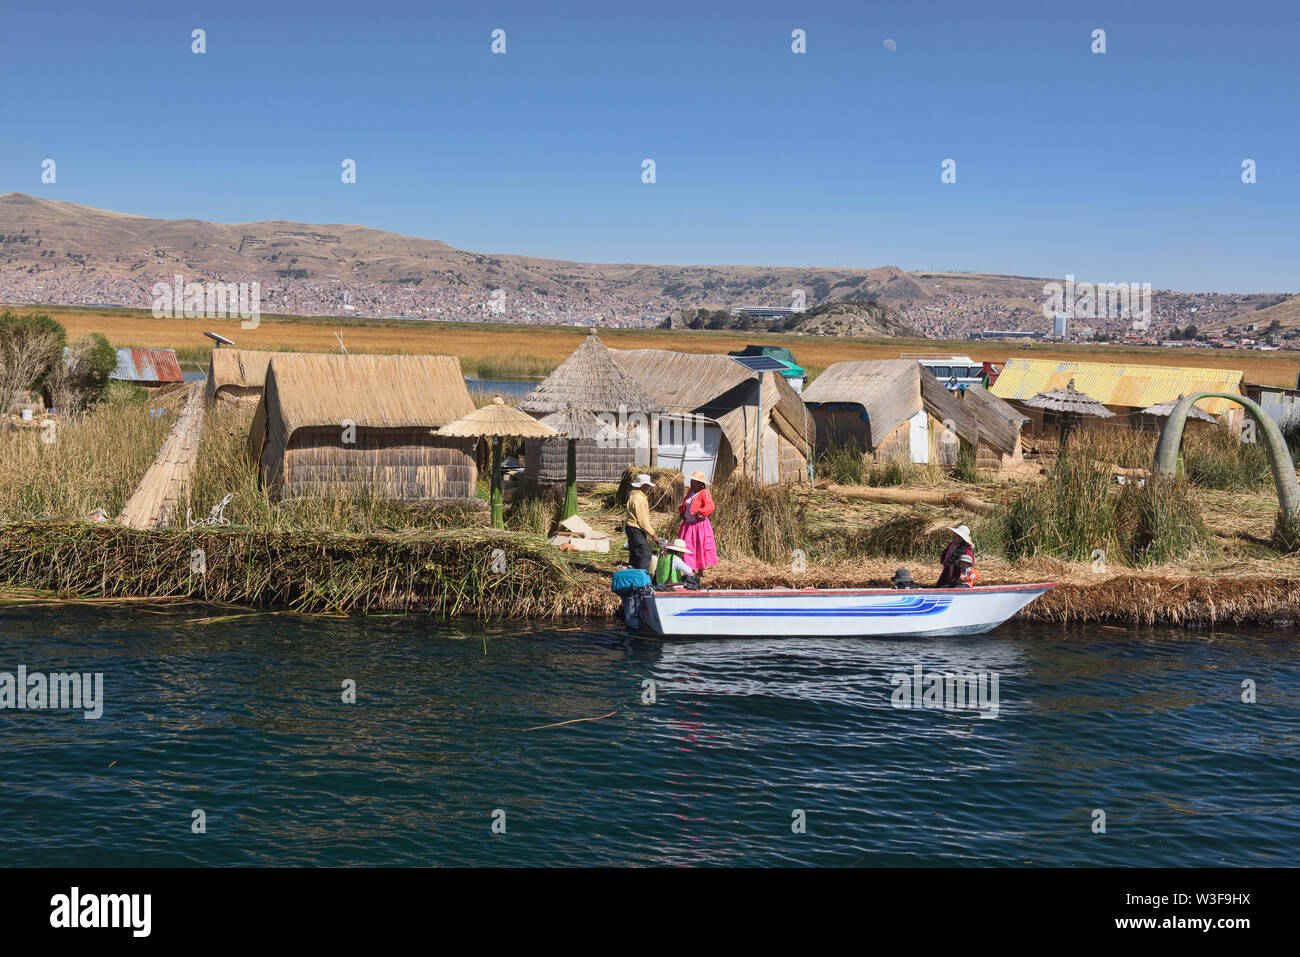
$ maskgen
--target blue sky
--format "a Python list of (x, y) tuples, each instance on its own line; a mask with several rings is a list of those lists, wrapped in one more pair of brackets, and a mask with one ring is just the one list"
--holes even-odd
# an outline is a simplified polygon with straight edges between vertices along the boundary
[[(603, 262), (736, 263), (987, 271), (1211, 291), (1300, 291), (1300, 134), (1295, 123), (1300, 3), (909, 1), (884, 3), (656, 2), (286, 2), (128, 3), (7, 3), (0, 17), (0, 192), (11, 190), (149, 216), (235, 222), (271, 219), (363, 224), (474, 250)], [(42, 159), (57, 160), (57, 184), (40, 182)], [(206, 30), (207, 54), (190, 53), (194, 28)], [(344, 158), (357, 161), (357, 183), (339, 181)], [(489, 52), (494, 28), (506, 30), (506, 54)], [(1106, 54), (1090, 52), (1093, 29), (1106, 29)], [(790, 52), (795, 28), (807, 31), (807, 54)], [(1257, 161), (1257, 183), (1240, 182), (1245, 158)], [(940, 183), (944, 159), (956, 161), (957, 183)], [(645, 157), (656, 162), (657, 183), (640, 181)]]

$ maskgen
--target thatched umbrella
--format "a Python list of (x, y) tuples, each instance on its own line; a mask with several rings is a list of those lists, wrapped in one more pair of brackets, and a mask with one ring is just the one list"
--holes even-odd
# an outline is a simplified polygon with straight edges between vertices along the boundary
[(616, 442), (620, 438), (617, 430), (591, 412), (575, 407), (570, 407), (562, 411), (545, 416), (539, 421), (567, 438), (566, 491), (562, 520), (577, 514), (577, 443), (581, 440)]
[(1092, 416), (1100, 418), (1108, 418), (1116, 415), (1100, 402), (1074, 388), (1073, 377), (1065, 388), (1040, 393), (1025, 401), (1026, 406), (1058, 413), (1061, 417), (1060, 442), (1063, 450), (1069, 433), (1071, 420), (1075, 416)]
[(497, 394), (490, 403), (438, 429), (438, 436), (492, 438), (491, 481), (491, 515), (493, 527), (504, 528), (501, 469), (503, 438), (548, 438), (557, 434), (554, 429), (505, 404), (501, 396)]
[(571, 408), (580, 408), (596, 412), (617, 413), (621, 407), (630, 413), (649, 413), (663, 411), (641, 385), (617, 360), (595, 333), (590, 333), (576, 350), (527, 396), (519, 404), (520, 409), (538, 415), (562, 413)]
[[(1149, 406), (1141, 410), (1140, 414), (1167, 419), (1172, 413), (1177, 401), (1182, 400), (1184, 395), (1180, 394), (1176, 400)], [(1217, 424), (1218, 420), (1212, 415), (1192, 405), (1188, 418), (1213, 424)]]

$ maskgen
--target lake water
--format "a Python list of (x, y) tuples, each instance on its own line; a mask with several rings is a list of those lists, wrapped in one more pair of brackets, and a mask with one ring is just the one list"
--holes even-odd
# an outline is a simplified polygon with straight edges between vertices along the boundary
[(466, 377), (466, 385), (469, 390), (487, 393), (499, 393), (506, 396), (524, 397), (535, 389), (540, 380), (512, 380), (478, 379)]
[[(208, 612), (63, 607), (1, 611), (0, 670), (103, 672), (104, 708), (98, 721), (65, 711), (0, 710), (0, 842), (7, 862), (37, 865), (241, 865), (245, 864), (638, 865), (1295, 865), (1300, 857), (1297, 754), (1300, 737), (1300, 644), (1292, 633), (1051, 628), (1012, 624), (987, 637), (913, 640), (706, 640), (667, 642), (588, 628), (449, 625), (423, 618), (320, 620), (264, 615), (208, 625), (192, 621)], [(985, 672), (999, 677), (997, 714), (894, 707), (891, 675), (926, 671)], [(342, 683), (356, 681), (357, 703), (341, 702)], [(194, 809), (205, 812), (206, 834), (191, 833)], [(1247, 678), (1258, 688), (1256, 704), (1240, 700)], [(1097, 809), (1105, 812), (1106, 833), (1092, 833)], [(643, 703), (647, 680), (654, 681), (654, 704)], [(800, 811), (807, 831), (793, 832)]]

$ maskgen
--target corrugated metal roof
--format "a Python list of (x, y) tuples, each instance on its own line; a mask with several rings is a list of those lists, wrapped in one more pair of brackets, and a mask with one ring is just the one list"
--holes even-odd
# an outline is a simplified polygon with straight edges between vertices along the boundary
[(161, 349), (117, 349), (117, 366), (111, 378), (121, 380), (137, 382), (182, 382), (183, 378), (177, 357), (173, 350)]
[[(1008, 359), (990, 391), (999, 399), (1023, 401), (1043, 392), (1064, 388), (1073, 378), (1075, 389), (1109, 406), (1125, 406), (1138, 409), (1176, 399), (1180, 396), (1203, 391), (1241, 393), (1243, 372), (1225, 369), (1063, 361), (1014, 357)], [(1236, 406), (1229, 400), (1215, 398), (1199, 402), (1198, 407), (1216, 416)]]

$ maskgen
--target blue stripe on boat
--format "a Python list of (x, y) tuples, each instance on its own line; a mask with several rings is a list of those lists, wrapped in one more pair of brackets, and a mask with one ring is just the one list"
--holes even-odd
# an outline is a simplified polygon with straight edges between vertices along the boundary
[(673, 617), (718, 617), (722, 616), (757, 617), (907, 617), (926, 616), (936, 614), (948, 608), (953, 599), (945, 597), (911, 597), (869, 606), (845, 607), (816, 609), (812, 608), (797, 609), (717, 607), (700, 606), (675, 613)]

